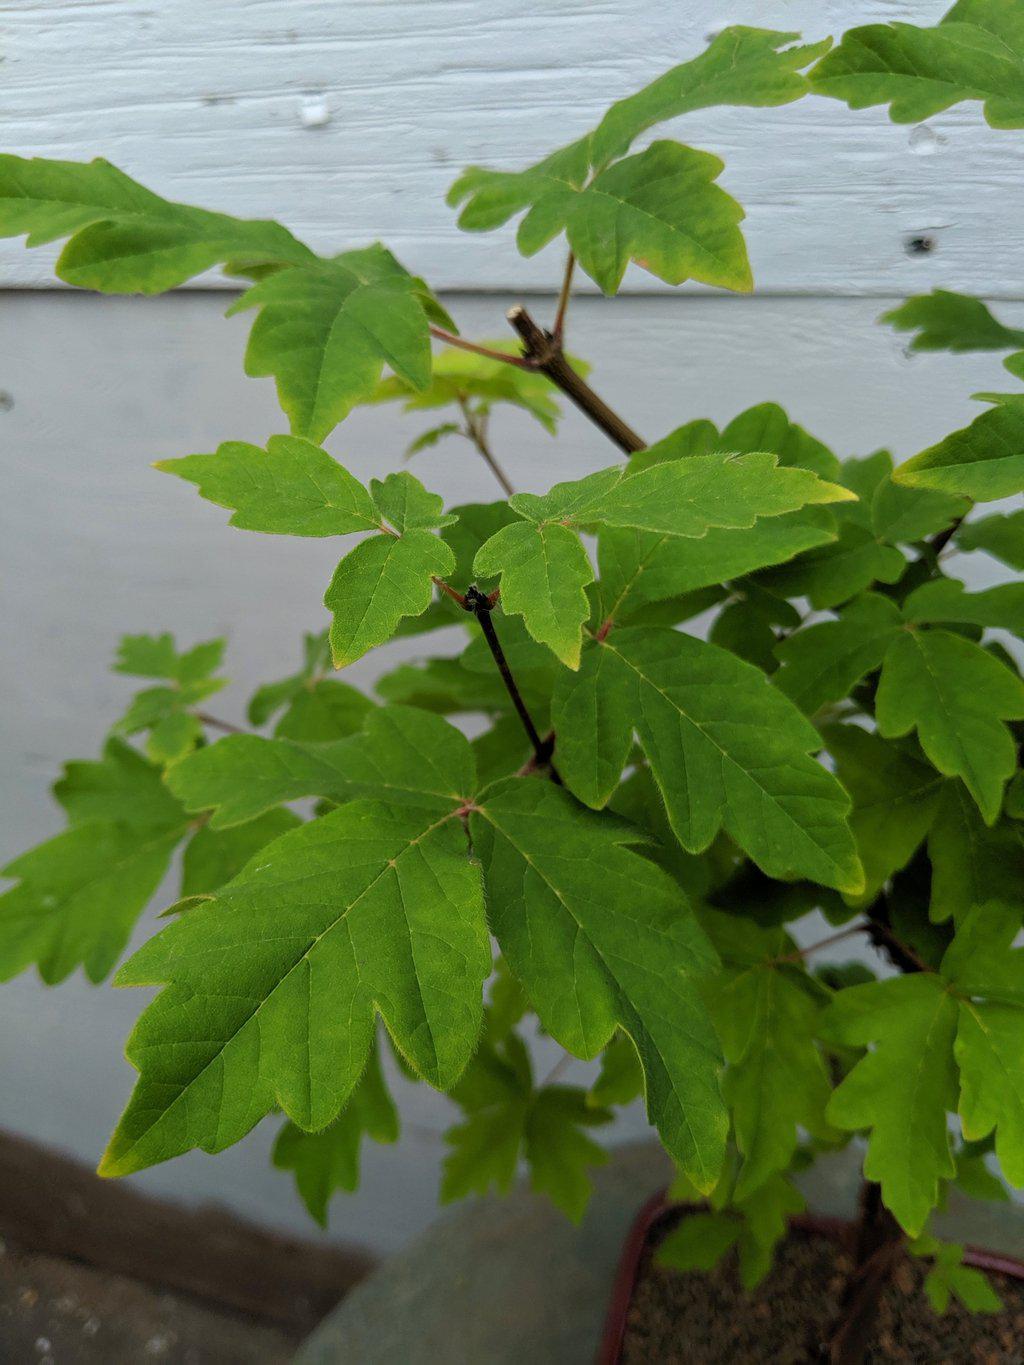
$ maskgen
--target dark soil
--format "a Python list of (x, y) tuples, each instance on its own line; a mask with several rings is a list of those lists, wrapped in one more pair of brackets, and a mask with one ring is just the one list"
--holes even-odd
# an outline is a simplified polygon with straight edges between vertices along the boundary
[(298, 1338), (278, 1328), (211, 1307), (187, 1295), (164, 1292), (131, 1279), (52, 1256), (21, 1252), (9, 1242), (0, 1245), (0, 1360), (5, 1365), (286, 1365), (297, 1347)]
[[(794, 1230), (778, 1250), (774, 1268), (757, 1289), (747, 1294), (739, 1283), (734, 1252), (712, 1274), (681, 1272), (658, 1268), (652, 1263), (653, 1250), (680, 1218), (671, 1212), (654, 1227), (642, 1257), (620, 1358), (623, 1365), (814, 1365), (814, 1347), (834, 1320), (850, 1262), (842, 1248), (829, 1237)], [(999, 1274), (990, 1277), (1006, 1308), (995, 1315), (972, 1315), (954, 1302), (942, 1317), (934, 1314), (921, 1289), (926, 1266), (907, 1255), (901, 1256), (881, 1303), (870, 1362), (916, 1362), (920, 1365), (1021, 1365), (1024, 1360), (1024, 1283)]]

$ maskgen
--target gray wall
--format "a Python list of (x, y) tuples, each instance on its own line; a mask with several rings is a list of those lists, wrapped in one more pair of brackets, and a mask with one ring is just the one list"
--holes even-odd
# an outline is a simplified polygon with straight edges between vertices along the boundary
[[(263, 537), (226, 527), (227, 514), (148, 466), (158, 458), (211, 449), (225, 438), (263, 439), (283, 427), (271, 386), (242, 376), (245, 319), (223, 320), (224, 295), (191, 292), (153, 301), (115, 300), (57, 292), (13, 292), (0, 300), (0, 386), (11, 398), (0, 413), (0, 691), (0, 854), (11, 856), (60, 827), (46, 790), (65, 758), (93, 756), (132, 686), (107, 671), (120, 632), (171, 629), (184, 641), (229, 634), (228, 672), (237, 681), (217, 702), (219, 712), (240, 721), (248, 691), (294, 666), (300, 631), (324, 624), (321, 597), (339, 551), (332, 543)], [(571, 346), (594, 363), (593, 384), (650, 440), (692, 416), (724, 420), (751, 403), (773, 398), (844, 456), (887, 445), (902, 459), (975, 415), (972, 391), (1005, 385), (998, 357), (907, 356), (900, 340), (873, 321), (886, 304), (883, 299), (715, 299), (679, 296), (576, 303), (571, 318)], [(78, 976), (54, 991), (25, 976), (0, 988), (0, 1124), (95, 1160), (130, 1089), (133, 1074), (120, 1055), (124, 1039), (149, 993), (88, 986)], [(335, 1203), (332, 1235), (392, 1249), (432, 1216), (447, 1104), (427, 1088), (399, 1086), (407, 1131), (397, 1149), (369, 1147), (360, 1194)], [(273, 1121), (221, 1157), (192, 1155), (136, 1177), (140, 1187), (186, 1199), (215, 1197), (256, 1218), (308, 1231), (310, 1226), (285, 1176), (267, 1168)], [(517, 413), (495, 420), (495, 446), (519, 486), (537, 490), (613, 462), (616, 453), (577, 413), (569, 412), (558, 443)], [(362, 478), (398, 466), (402, 449), (426, 420), (379, 408), (357, 411), (328, 441), (330, 449)], [(457, 442), (416, 458), (415, 471), (450, 501), (489, 500), (497, 491), (469, 448)], [(506, 297), (463, 295), (447, 298), (467, 335), (501, 335)], [(379, 672), (425, 646), (416, 641), (392, 644), (350, 669), (351, 678), (368, 687)], [(643, 1117), (629, 1114), (612, 1139), (639, 1131)], [(1024, 325), (1024, 305), (1004, 307), (1006, 320)], [(138, 931), (140, 940), (154, 929), (152, 913)], [(153, 911), (174, 899), (170, 884)], [(554, 1059), (541, 1043), (541, 1069)], [(972, 576), (992, 571), (982, 559)]]

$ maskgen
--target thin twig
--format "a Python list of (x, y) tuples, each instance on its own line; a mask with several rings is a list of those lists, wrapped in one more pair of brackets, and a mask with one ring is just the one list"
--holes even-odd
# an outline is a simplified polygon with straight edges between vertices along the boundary
[(470, 409), (467, 400), (460, 394), (457, 400), (465, 425), (464, 434), (473, 445), (486, 463), (507, 497), (513, 496), (516, 490), (494, 455), (487, 440), (486, 430), (483, 419), (475, 416)]
[(572, 289), (572, 283), (576, 260), (574, 253), (570, 251), (567, 258), (554, 321), (552, 329), (552, 337), (560, 347), (564, 336), (566, 312), (570, 301)]
[(430, 336), (453, 347), (525, 370), (535, 370), (539, 367), (535, 362), (528, 358), (507, 353), (466, 340), (459, 336), (435, 325), (429, 325)]
[(870, 932), (871, 926), (866, 923), (858, 923), (824, 939), (790, 953), (776, 957), (772, 961), (776, 963), (783, 963), (801, 960), (811, 954), (859, 933)]
[(893, 931), (890, 924), (888, 906), (884, 896), (880, 896), (865, 912), (868, 920), (868, 933), (874, 945), (888, 955), (893, 964), (903, 973), (929, 972), (933, 970), (911, 946), (902, 941)]
[(508, 311), (507, 317), (510, 324), (523, 340), (525, 348), (524, 355), (531, 367), (544, 374), (593, 422), (625, 453), (631, 454), (646, 448), (646, 442), (585, 383), (568, 362), (557, 339), (541, 329), (522, 306), (517, 306)]
[(516, 683), (496, 632), (491, 616), (492, 606), (487, 595), (483, 593), (475, 585), (470, 587), (465, 595), (465, 609), (474, 614), (480, 626), (513, 704), (533, 747), (538, 766), (547, 766), (552, 779), (561, 786), (563, 782), (551, 762), (551, 746), (542, 740)]
[(242, 734), (247, 733), (244, 728), (201, 711), (194, 711), (195, 717), (203, 724), (230, 734)]
[(436, 587), (448, 596), (460, 606), (464, 609), (468, 609), (465, 596), (449, 584), (442, 578), (438, 576), (432, 576), (432, 580)]
[(537, 1089), (542, 1089), (555, 1083), (565, 1071), (576, 1059), (570, 1052), (564, 1049), (563, 1054), (542, 1079)]

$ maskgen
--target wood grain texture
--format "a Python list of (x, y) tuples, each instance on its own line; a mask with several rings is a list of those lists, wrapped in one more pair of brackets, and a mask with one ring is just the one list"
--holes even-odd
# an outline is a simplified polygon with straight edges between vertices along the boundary
[(372, 1259), (363, 1253), (273, 1234), (211, 1206), (190, 1211), (143, 1195), (126, 1183), (102, 1180), (84, 1165), (0, 1129), (0, 1233), (23, 1250), (69, 1259), (155, 1286), (184, 1292), (212, 1305), (277, 1325), (299, 1336), (309, 1331), (372, 1267)]
[[(933, 24), (948, 6), (941, 0), (750, 0), (726, 10), (713, 0), (680, 5), (650, 0), (220, 0), (21, 0), (1, 6), (3, 59), (0, 105), (5, 151), (77, 159), (103, 154), (163, 194), (242, 215), (279, 217), (319, 250), (337, 250), (383, 236), (407, 263), (444, 288), (555, 289), (561, 263), (555, 247), (526, 262), (515, 254), (511, 230), (479, 236), (460, 234), (442, 196), (459, 169), (475, 161), (514, 169), (593, 126), (607, 104), (701, 49), (710, 30), (732, 21), (799, 31), (812, 39), (862, 23), (898, 19)], [(836, 101), (812, 98), (777, 110), (705, 110), (670, 125), (671, 133), (724, 156), (723, 183), (748, 208), (748, 235), (758, 288), (795, 293), (905, 293), (920, 287), (920, 258), (907, 254), (908, 241), (926, 235), (936, 244), (926, 259), (933, 282), (990, 295), (1018, 295), (1024, 274), (1024, 139), (986, 128), (976, 105), (955, 109), (932, 120), (925, 135), (892, 124), (881, 109), (852, 113)], [(19, 241), (0, 242), (0, 286), (52, 284), (53, 249), (25, 252)], [(666, 286), (632, 267), (625, 287), (663, 292)]]

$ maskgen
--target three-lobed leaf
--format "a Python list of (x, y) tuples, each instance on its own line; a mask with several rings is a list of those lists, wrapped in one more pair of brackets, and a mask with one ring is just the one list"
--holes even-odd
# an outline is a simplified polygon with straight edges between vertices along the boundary
[(983, 101), (985, 118), (992, 128), (1024, 128), (1024, 26), (1017, 7), (998, 0), (959, 0), (934, 27), (920, 27), (904, 23), (875, 24), (851, 30), (808, 74), (815, 92), (843, 100), (854, 110), (888, 103), (893, 122), (919, 122), (963, 100)]
[(784, 695), (775, 690), (761, 671), (724, 650), (673, 630), (629, 627), (615, 630), (586, 649), (578, 674), (558, 677), (553, 706), (559, 771), (569, 786), (586, 804), (598, 807), (607, 803), (627, 761), (635, 731), (661, 790), (676, 838), (692, 853), (706, 849), (722, 828), (770, 875), (785, 878), (799, 875), (855, 894), (863, 886), (863, 874), (846, 819), (850, 802), (835, 779), (809, 755), (822, 745), (819, 736)]
[[(453, 1085), (474, 1051), (482, 1017), (481, 988), (491, 966), (479, 870), (466, 858), (465, 834), (457, 816), (473, 780), (468, 742), (446, 726), (437, 762), (452, 796), (432, 798), (423, 793), (405, 805), (361, 798), (282, 836), (267, 846), (206, 904), (196, 905), (143, 947), (118, 974), (119, 985), (156, 984), (165, 987), (143, 1014), (128, 1044), (128, 1054), (141, 1074), (101, 1166), (106, 1174), (128, 1173), (196, 1146), (216, 1152), (236, 1141), (276, 1105), (304, 1130), (319, 1131), (335, 1119), (360, 1080), (369, 1055), (377, 1012), (414, 1072), (442, 1089)], [(442, 722), (421, 715), (421, 729), (435, 740)]]
[(626, 847), (633, 834), (620, 820), (584, 810), (565, 791), (537, 779), (512, 779), (483, 794), (469, 817), (474, 846), (485, 871), (491, 926), (511, 967), (548, 1032), (578, 1057), (596, 1057), (620, 1028), (631, 1037), (643, 1065), (648, 1112), (670, 1153), (703, 1191), (715, 1185), (722, 1162), (727, 1123), (719, 1091), (720, 1053), (700, 992), (700, 980), (713, 969), (716, 956), (678, 888), (664, 872)]

